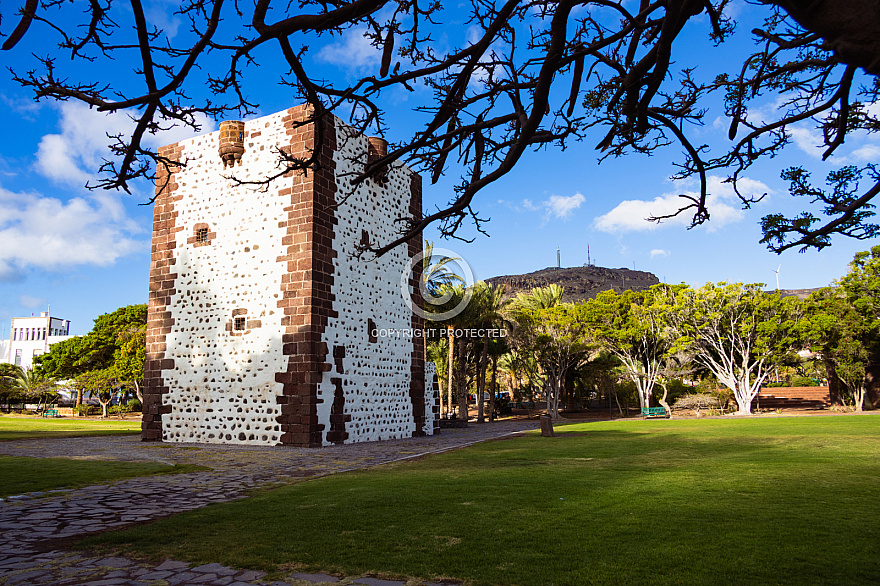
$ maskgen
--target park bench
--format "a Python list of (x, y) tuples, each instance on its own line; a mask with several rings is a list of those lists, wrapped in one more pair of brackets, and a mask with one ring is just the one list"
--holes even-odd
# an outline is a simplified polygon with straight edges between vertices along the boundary
[(43, 417), (61, 417), (57, 409), (48, 409), (43, 411), (42, 416)]
[(664, 407), (648, 407), (646, 408), (642, 408), (642, 419), (646, 419), (652, 417), (658, 417), (669, 418), (669, 415)]

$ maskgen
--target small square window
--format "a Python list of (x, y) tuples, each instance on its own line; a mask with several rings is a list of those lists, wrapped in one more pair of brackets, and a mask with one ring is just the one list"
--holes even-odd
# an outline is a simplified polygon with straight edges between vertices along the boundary
[(242, 317), (235, 317), (234, 320), (234, 330), (239, 331), (244, 331), (246, 326), (246, 318)]
[(196, 239), (197, 243), (208, 243), (208, 228), (201, 228), (196, 231)]

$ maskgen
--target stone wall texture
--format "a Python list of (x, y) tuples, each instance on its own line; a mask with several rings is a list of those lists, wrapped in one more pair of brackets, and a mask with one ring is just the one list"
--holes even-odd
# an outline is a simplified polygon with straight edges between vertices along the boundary
[[(400, 246), (378, 260), (357, 258), (358, 244), (388, 237), (398, 219), (422, 208), (420, 176), (398, 163), (362, 182), (355, 181), (367, 162), (369, 141), (333, 117), (320, 126), (303, 123), (310, 112), (303, 106), (235, 125), (235, 137), (228, 137), (230, 127), (165, 147), (162, 153), (186, 164), (158, 174), (151, 270), (143, 440), (156, 441), (316, 446), (433, 434), (435, 429), (433, 379), (426, 386), (423, 338), (406, 335), (381, 335), (423, 327), (401, 290), (401, 276), (410, 258), (422, 250), (420, 239)], [(281, 152), (305, 159), (315, 151), (319, 165), (306, 171), (288, 171), (267, 185), (251, 184), (282, 173)], [(244, 152), (237, 144), (233, 158), (226, 143), (239, 138)], [(407, 277), (411, 290), (420, 276)]]

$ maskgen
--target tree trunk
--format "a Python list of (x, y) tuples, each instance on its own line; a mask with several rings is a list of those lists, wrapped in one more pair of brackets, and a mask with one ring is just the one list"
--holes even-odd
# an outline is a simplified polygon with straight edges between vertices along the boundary
[(662, 397), (658, 401), (663, 408), (664, 408), (666, 412), (668, 417), (671, 418), (671, 409), (666, 401), (668, 394), (667, 382), (659, 382), (663, 391)]
[(871, 357), (866, 374), (866, 397), (869, 403), (869, 408), (880, 408), (880, 364), (878, 364), (877, 358), (880, 353), (876, 353)]
[(832, 405), (844, 405), (845, 403), (842, 396), (841, 389), (841, 381), (837, 375), (832, 361), (827, 359), (823, 361), (825, 366), (829, 389), (829, 400)]
[(752, 400), (747, 400), (738, 396), (735, 397), (738, 407), (737, 415), (751, 415)]
[(448, 368), (447, 372), (448, 376), (448, 382), (447, 389), (448, 389), (446, 405), (446, 415), (447, 419), (451, 419), (453, 400), (453, 385), (454, 373), (453, 368), (454, 362), (455, 344), (454, 329), (448, 329)]
[(466, 378), (466, 338), (462, 337), (457, 340), (458, 344), (458, 368), (459, 374), (457, 383), (458, 389), (459, 419), (466, 422), (468, 421), (467, 383)]
[(493, 355), (492, 358), (491, 392), (490, 395), (490, 420), (494, 420), (494, 415), (496, 412), (496, 403), (497, 389), (496, 385), (497, 369), (497, 356)]
[(486, 376), (488, 352), (488, 346), (489, 342), (488, 338), (484, 338), (478, 369), (477, 392), (477, 401), (478, 415), (477, 419), (478, 423), (485, 423), (484, 410), (485, 378)]
[(83, 389), (77, 387), (76, 392), (76, 397), (74, 409), (74, 414), (78, 414), (78, 407), (82, 406), (83, 394)]

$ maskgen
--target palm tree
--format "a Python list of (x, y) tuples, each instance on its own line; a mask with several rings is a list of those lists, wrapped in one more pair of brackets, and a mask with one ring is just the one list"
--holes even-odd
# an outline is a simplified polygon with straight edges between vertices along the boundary
[(421, 276), (421, 289), (423, 296), (433, 298), (442, 297), (442, 289), (446, 286), (464, 282), (460, 276), (450, 271), (446, 265), (452, 262), (460, 259), (456, 257), (438, 256), (435, 263), (433, 244), (431, 241), (425, 240), (422, 264), (423, 269)]
[[(492, 337), (489, 330), (502, 328), (506, 323), (504, 316), (504, 310), (511, 300), (504, 300), (505, 286), (488, 284), (481, 281), (475, 285), (475, 292), (473, 304), (475, 309), (472, 320), (473, 326), (484, 331), (478, 369), (477, 370), (477, 389), (478, 423), (483, 423), (485, 419), (484, 414), (484, 405), (485, 383), (490, 341)], [(494, 393), (491, 401), (494, 406)]]
[(15, 374), (22, 369), (16, 365), (5, 363), (0, 363), (0, 397), (8, 407), (12, 400), (18, 397), (18, 390), (15, 384)]
[(519, 307), (529, 309), (545, 309), (559, 305), (562, 301), (564, 292), (564, 288), (556, 284), (551, 284), (546, 287), (540, 287), (534, 288), (527, 294), (519, 294), (514, 301), (512, 309)]
[[(463, 323), (459, 315), (437, 322), (445, 326), (448, 341), (447, 390), (446, 413), (449, 418), (452, 411), (453, 397), (453, 382), (455, 378), (460, 380), (461, 376), (454, 368), (454, 356), (456, 352), (456, 344), (455, 329)], [(461, 283), (447, 283), (437, 286), (435, 299), (443, 299), (444, 303), (437, 305), (426, 303), (426, 308), (434, 313), (441, 314), (447, 310), (458, 306), (462, 301), (465, 295), (465, 286)]]
[(20, 394), (25, 400), (36, 400), (41, 410), (53, 400), (57, 398), (58, 393), (55, 387), (55, 380), (34, 369), (25, 370), (18, 366), (15, 366), (11, 377), (12, 381), (12, 390)]

